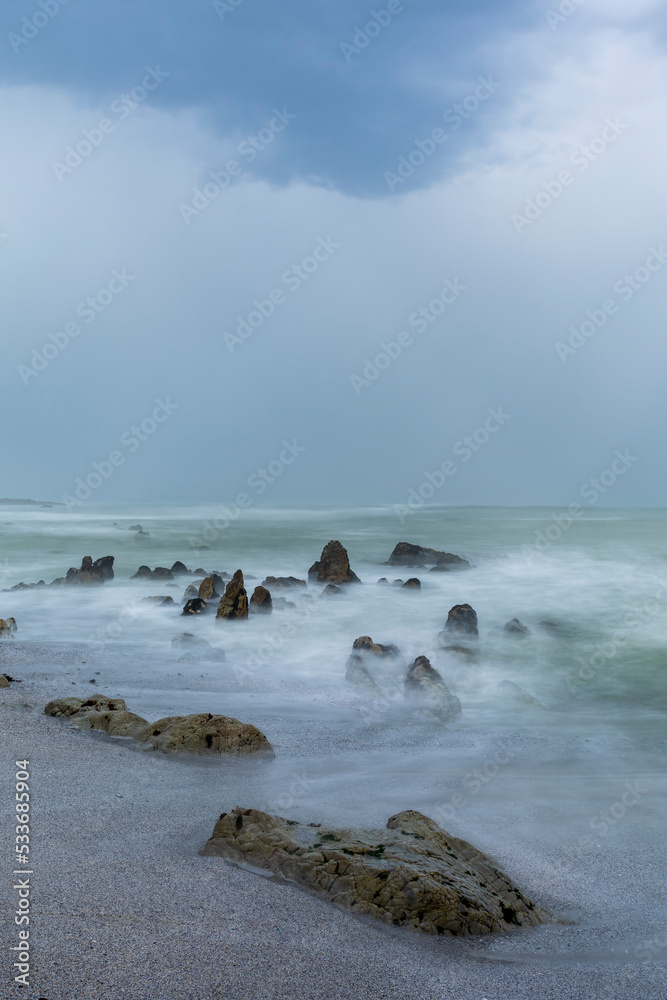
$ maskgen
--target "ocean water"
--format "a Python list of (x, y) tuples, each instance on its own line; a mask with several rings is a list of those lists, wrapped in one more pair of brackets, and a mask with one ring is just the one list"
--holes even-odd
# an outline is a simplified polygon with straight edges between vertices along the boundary
[[(222, 762), (229, 800), (220, 807), (255, 806), (300, 820), (345, 825), (383, 824), (393, 812), (415, 807), (478, 846), (530, 872), (559, 913), (579, 913), (578, 880), (595, 874), (590, 907), (618, 930), (643, 908), (656, 876), (653, 853), (664, 840), (667, 731), (667, 510), (596, 510), (574, 520), (545, 508), (426, 508), (400, 519), (392, 508), (249, 509), (231, 521), (215, 506), (0, 507), (0, 589), (62, 576), (85, 556), (115, 556), (115, 579), (99, 587), (51, 587), (0, 593), (0, 616), (17, 618), (15, 645), (37, 643), (72, 655), (49, 658), (34, 672), (64, 695), (93, 689), (125, 697), (129, 708), (149, 718), (203, 711), (226, 713), (260, 726), (278, 754), (271, 764)], [(323, 597), (321, 585), (279, 593), (297, 606), (240, 622), (217, 622), (214, 615), (179, 616), (183, 592), (194, 577), (162, 582), (130, 579), (141, 564), (169, 567), (179, 559), (192, 570), (244, 572), (248, 592), (269, 574), (305, 578), (328, 540), (340, 539), (362, 584), (349, 586), (342, 596)], [(462, 716), (447, 725), (419, 712), (402, 697), (402, 675), (389, 679), (384, 699), (373, 701), (347, 683), (344, 669), (354, 639), (362, 634), (399, 647), (407, 663), (425, 654), (462, 702)], [(464, 556), (473, 568), (449, 574), (384, 565), (397, 541), (409, 541)], [(480, 618), (474, 663), (438, 648), (437, 637), (453, 604), (471, 603)], [(226, 652), (224, 661), (206, 653), (181, 663), (170, 639), (187, 630)], [(421, 578), (421, 591), (378, 585), (378, 578)], [(620, 859), (645, 851), (651, 860), (630, 878)], [(531, 632), (524, 638), (511, 637), (502, 626), (516, 616)], [(507, 690), (509, 680), (541, 704), (524, 705)], [(665, 898), (654, 902), (656, 932), (667, 923)], [(157, 607), (144, 597), (171, 594), (177, 607)], [(139, 522), (151, 537), (138, 540), (128, 527)], [(610, 891), (611, 872), (619, 871), (619, 893)]]

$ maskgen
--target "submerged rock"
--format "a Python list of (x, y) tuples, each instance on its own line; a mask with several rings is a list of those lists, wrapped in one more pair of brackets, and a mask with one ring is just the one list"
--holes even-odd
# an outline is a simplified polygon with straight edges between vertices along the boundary
[(256, 586), (250, 600), (249, 611), (253, 613), (267, 614), (273, 611), (271, 593), (263, 586)]
[(382, 694), (383, 682), (389, 680), (396, 664), (400, 662), (401, 658), (400, 650), (393, 644), (385, 645), (373, 642), (371, 636), (361, 636), (354, 641), (351, 653), (346, 664), (346, 680), (356, 686), (376, 695)]
[(399, 542), (395, 547), (387, 562), (388, 565), (421, 566), (434, 564), (438, 570), (464, 569), (470, 567), (468, 561), (456, 555), (449, 553), (405, 542)]
[(286, 577), (279, 577), (269, 576), (262, 582), (262, 586), (270, 590), (289, 589), (297, 587), (307, 588), (307, 582), (292, 576)]
[(403, 588), (414, 589), (421, 589), (421, 581), (417, 578), (410, 578), (403, 584)]
[(504, 931), (518, 926), (529, 927), (545, 923), (549, 915), (534, 905), (491, 858), (464, 841), (450, 836), (428, 817), (409, 809), (390, 818), (385, 830), (333, 830), (314, 824), (305, 825), (255, 810), (238, 808), (229, 813), (221, 813), (210, 839), (199, 853), (259, 868), (322, 893), (334, 903), (394, 926), (408, 926), (423, 933), (458, 936)]
[(345, 594), (343, 588), (332, 583), (329, 583), (323, 590), (321, 596), (333, 596)]
[(451, 721), (461, 715), (461, 704), (459, 699), (451, 693), (439, 673), (431, 665), (430, 661), (424, 656), (419, 656), (410, 667), (406, 676), (404, 693), (406, 697), (415, 701), (423, 708), (445, 722)]
[(175, 603), (173, 599), (170, 595), (160, 595), (156, 596), (152, 596), (146, 597), (141, 600), (154, 603), (159, 606), (163, 606), (174, 605)]
[(513, 701), (517, 706), (535, 708), (546, 710), (544, 705), (537, 699), (532, 696), (520, 686), (513, 682), (508, 680), (503, 680), (497, 684), (497, 689), (500, 693)]
[(505, 624), (504, 631), (518, 637), (524, 637), (531, 634), (529, 629), (520, 622), (517, 618), (513, 618)]
[[(110, 556), (101, 557), (93, 563), (92, 557), (85, 555), (79, 569), (73, 567), (69, 569), (63, 581), (68, 584), (85, 585), (103, 584), (106, 580), (113, 579), (114, 575), (113, 569), (114, 557)], [(61, 583), (64, 578), (59, 578), (56, 582)]]
[(324, 547), (320, 559), (311, 566), (308, 573), (308, 577), (318, 582), (325, 583), (341, 584), (361, 581), (351, 569), (347, 552), (340, 542), (332, 540)]
[(270, 743), (262, 732), (255, 727), (226, 716), (206, 714), (196, 714), (182, 717), (168, 717), (148, 725), (146, 729), (135, 736), (137, 742), (144, 744), (146, 750), (159, 750), (166, 753), (177, 753), (210, 756), (220, 756), (224, 755), (243, 756), (257, 754), (274, 757), (274, 753)]
[(217, 609), (216, 618), (225, 620), (248, 619), (248, 599), (244, 584), (243, 572), (239, 569), (234, 574), (226, 589)]
[(183, 595), (182, 599), (182, 603), (198, 597), (198, 588), (190, 583), (186, 589)]
[(468, 604), (456, 605), (449, 611), (445, 627), (446, 632), (473, 637), (478, 637), (478, 622), (477, 615), (473, 608)]

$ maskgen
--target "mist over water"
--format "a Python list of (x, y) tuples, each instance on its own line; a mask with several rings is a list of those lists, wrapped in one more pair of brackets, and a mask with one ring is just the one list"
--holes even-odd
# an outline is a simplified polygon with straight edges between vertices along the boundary
[[(150, 719), (202, 711), (231, 715), (261, 727), (277, 751), (272, 763), (207, 762), (222, 775), (226, 798), (219, 807), (253, 806), (301, 820), (342, 825), (383, 825), (390, 814), (411, 807), (430, 815), (450, 832), (530, 872), (553, 906), (565, 914), (575, 897), (580, 868), (599, 873), (599, 908), (609, 922), (620, 926), (648, 889), (640, 876), (610, 905), (603, 867), (611, 852), (635, 852), (662, 839), (665, 751), (667, 612), (666, 512), (661, 510), (596, 510), (558, 530), (551, 509), (429, 508), (400, 520), (391, 508), (249, 510), (223, 528), (212, 529), (219, 507), (113, 506), (78, 510), (1, 508), (0, 587), (61, 577), (84, 556), (115, 556), (115, 579), (97, 587), (48, 587), (0, 594), (0, 617), (16, 617), (19, 630), (13, 643), (47, 643), (69, 655), (45, 659), (43, 669), (63, 697), (78, 692), (94, 678), (99, 692), (124, 697), (130, 709)], [(242, 622), (218, 622), (214, 615), (180, 616), (183, 592), (195, 576), (166, 581), (130, 580), (141, 564), (169, 567), (180, 559), (192, 570), (244, 572), (248, 593), (268, 575), (307, 578), (307, 570), (334, 537), (343, 543), (362, 585), (350, 585), (341, 596), (321, 597), (322, 585), (273, 593), (296, 605)], [(399, 647), (405, 661), (377, 701), (347, 683), (344, 668), (354, 640), (362, 634)], [(402, 695), (405, 668), (417, 655), (426, 655), (462, 703), (462, 717), (445, 725), (419, 712)], [(384, 565), (398, 540), (453, 552), (471, 561), (471, 570), (445, 573)], [(451, 606), (469, 602), (479, 616), (479, 640), (467, 642), (475, 661), (439, 648), (437, 640)], [(172, 637), (191, 631), (227, 653), (221, 662), (212, 652), (174, 650)], [(504, 623), (516, 616), (531, 632), (523, 638), (506, 633)], [(158, 607), (143, 598), (171, 594), (177, 606)], [(391, 583), (419, 576), (422, 590), (405, 590)], [(128, 527), (139, 522), (151, 537), (137, 541)], [(205, 532), (209, 548), (193, 551), (189, 546)], [(509, 680), (540, 704), (520, 701)]]

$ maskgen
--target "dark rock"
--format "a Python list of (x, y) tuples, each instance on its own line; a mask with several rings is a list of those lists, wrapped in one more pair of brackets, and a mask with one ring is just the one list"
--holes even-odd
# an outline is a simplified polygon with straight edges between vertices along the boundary
[(330, 583), (323, 589), (322, 594), (327, 596), (342, 595), (344, 592), (343, 588)]
[(168, 717), (148, 725), (145, 730), (136, 734), (134, 738), (149, 750), (158, 750), (164, 753), (185, 754), (204, 756), (240, 756), (259, 755), (269, 757), (275, 756), (271, 745), (264, 734), (255, 727), (230, 717), (203, 713), (181, 717)]
[(355, 573), (351, 570), (347, 551), (339, 541), (331, 541), (324, 547), (319, 561), (313, 564), (308, 573), (308, 577), (318, 582), (325, 583), (341, 584), (353, 582), (360, 582)]
[(387, 563), (389, 565), (420, 566), (435, 564), (438, 569), (444, 570), (469, 568), (470, 564), (465, 559), (453, 554), (405, 542), (398, 542)]
[(100, 569), (104, 581), (110, 580), (114, 578), (114, 572), (113, 567), (114, 561), (114, 557), (110, 556), (105, 556), (96, 560), (93, 566)]
[(119, 698), (111, 698), (100, 694), (96, 694), (87, 699), (72, 698), (58, 699), (50, 702), (45, 706), (44, 714), (53, 717), (68, 717), (81, 712), (93, 712), (126, 711), (126, 704), (124, 700)]
[(135, 525), (130, 525), (128, 528), (129, 531), (142, 532), (143, 532), (143, 526), (140, 524), (133, 524)]
[(393, 581), (393, 585), (398, 586), (403, 586), (404, 581), (401, 579), (396, 579)]
[(455, 605), (449, 612), (445, 626), (445, 630), (455, 634), (466, 635), (473, 637), (478, 637), (478, 623), (477, 614), (469, 604)]
[(408, 580), (403, 584), (403, 588), (416, 589), (421, 589), (421, 581), (417, 578), (412, 578)]
[(287, 589), (298, 587), (307, 587), (306, 581), (291, 576), (287, 577), (279, 577), (269, 576), (262, 582), (262, 586), (270, 590)]
[(170, 580), (175, 579), (170, 569), (165, 567), (156, 567), (152, 573), (152, 579), (159, 580)]
[(171, 568), (171, 572), (173, 576), (182, 575), (190, 575), (190, 572), (184, 564), (180, 561), (176, 561)]
[(248, 619), (248, 599), (244, 584), (243, 572), (239, 569), (234, 574), (226, 589), (217, 609), (216, 618), (225, 620), (240, 619)]
[(80, 569), (73, 567), (68, 570), (65, 580), (67, 584), (84, 585), (95, 585), (104, 583), (105, 579), (109, 579), (113, 578), (113, 568), (114, 557), (109, 556), (98, 559), (94, 564), (91, 556), (87, 556), (83, 558)]
[(137, 573), (130, 579), (150, 579), (152, 576), (152, 570), (147, 565), (143, 565), (139, 567)]
[(140, 531), (134, 535), (135, 542), (138, 542), (146, 540), (150, 538), (150, 532)]
[(430, 661), (424, 656), (419, 656), (409, 668), (405, 682), (405, 696), (418, 702), (424, 708), (444, 722), (450, 721), (461, 715), (461, 704), (458, 698), (450, 693), (440, 674), (431, 665)]
[(263, 586), (256, 586), (250, 600), (249, 611), (252, 613), (271, 613), (273, 609), (271, 593)]
[(377, 582), (382, 585), (388, 585), (388, 581), (387, 578), (383, 578), (380, 578)]
[(160, 606), (169, 605), (174, 605), (175, 603), (173, 599), (170, 595), (160, 595), (158, 596), (152, 596), (143, 598), (144, 601), (152, 602)]
[(187, 601), (194, 598), (198, 597), (198, 588), (191, 584), (186, 589), (183, 596), (182, 601), (183, 602)]
[(183, 609), (182, 614), (183, 616), (199, 614), (205, 611), (207, 606), (205, 601), (198, 597), (196, 597), (187, 601)]
[(529, 629), (520, 622), (517, 618), (514, 618), (507, 622), (504, 627), (504, 631), (518, 637), (524, 637), (531, 634)]

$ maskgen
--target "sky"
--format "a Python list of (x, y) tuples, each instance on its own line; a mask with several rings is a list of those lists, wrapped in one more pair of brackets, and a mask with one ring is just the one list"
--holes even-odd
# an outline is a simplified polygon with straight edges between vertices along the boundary
[(75, 495), (89, 503), (148, 501), (225, 503), (245, 494), (263, 504), (440, 504), (663, 506), (667, 483), (664, 459), (667, 249), (667, 37), (664, 4), (650, 0), (565, 0), (538, 2), (418, 0), (308, 0), (4, 0), (0, 14), (0, 126), (3, 135), (0, 267), (3, 309), (0, 395), (4, 420), (0, 496), (58, 499)]

